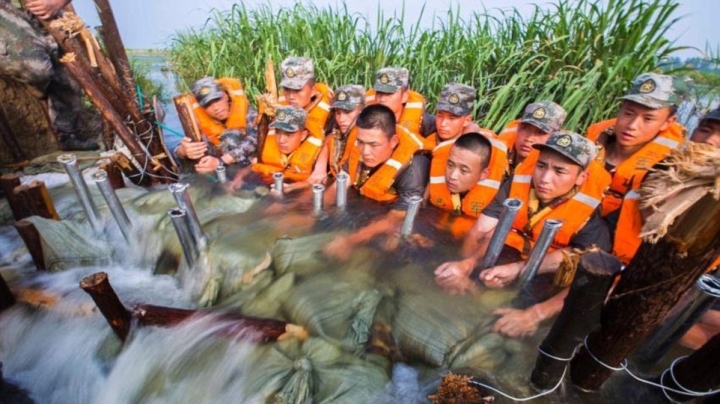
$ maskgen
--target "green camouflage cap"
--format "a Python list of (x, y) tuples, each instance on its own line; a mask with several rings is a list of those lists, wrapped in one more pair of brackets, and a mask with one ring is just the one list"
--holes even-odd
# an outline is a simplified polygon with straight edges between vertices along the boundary
[(720, 121), (720, 107), (716, 109), (711, 111), (704, 116), (703, 117), (700, 122), (702, 125), (703, 121), (709, 120), (716, 121)]
[(386, 67), (378, 70), (376, 74), (376, 81), (374, 87), (376, 91), (384, 93), (394, 93), (402, 88), (408, 88), (409, 82), (409, 72), (407, 68), (391, 67)]
[(539, 101), (541, 102), (530, 103), (525, 109), (521, 119), (522, 123), (530, 124), (538, 128), (544, 132), (549, 133), (559, 131), (562, 127), (566, 118), (566, 112), (563, 107), (553, 102), (547, 101)]
[(191, 88), (191, 91), (201, 107), (205, 108), (214, 101), (215, 101), (223, 97), (223, 91), (219, 84), (216, 81), (214, 77), (204, 77), (194, 82)]
[(585, 170), (590, 163), (597, 155), (597, 149), (593, 142), (578, 134), (573, 132), (563, 130), (559, 130), (552, 133), (545, 144), (537, 143), (533, 144), (533, 148), (541, 150), (545, 150), (549, 149), (559, 153), (579, 165)]
[(634, 102), (652, 109), (656, 109), (673, 106), (678, 104), (679, 98), (677, 93), (678, 85), (682, 86), (681, 80), (677, 77), (652, 73), (645, 73), (636, 77), (632, 82), (631, 88), (626, 95), (620, 98), (620, 99)]
[(365, 88), (359, 85), (346, 85), (340, 87), (335, 91), (331, 107), (332, 108), (342, 109), (348, 111), (354, 110), (357, 106), (364, 105), (365, 99)]
[(457, 83), (449, 83), (443, 87), (440, 96), (437, 107), (437, 111), (445, 111), (458, 116), (465, 116), (470, 114), (476, 97), (476, 91), (473, 87)]
[(307, 112), (303, 109), (292, 106), (282, 106), (277, 108), (274, 121), (269, 126), (269, 127), (278, 129), (287, 132), (295, 132), (305, 127)]
[(299, 90), (303, 88), (308, 81), (314, 79), (314, 65), (312, 59), (303, 57), (289, 57), (282, 61), (280, 68), (281, 68), (282, 80), (279, 86), (293, 90)]

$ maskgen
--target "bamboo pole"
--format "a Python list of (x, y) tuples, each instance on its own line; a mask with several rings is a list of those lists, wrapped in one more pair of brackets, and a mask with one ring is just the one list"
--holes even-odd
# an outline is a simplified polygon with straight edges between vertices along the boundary
[(21, 201), (32, 217), (33, 216), (39, 216), (47, 219), (60, 220), (60, 218), (54, 206), (53, 202), (45, 185), (44, 182), (35, 180), (28, 184), (24, 184), (17, 187), (13, 190), (14, 196)]
[(38, 271), (46, 271), (47, 267), (44, 258), (42, 244), (39, 232), (32, 222), (25, 220), (19, 220), (14, 223), (15, 228), (24, 242)]
[(0, 314), (6, 309), (12, 306), (16, 301), (9, 288), (1, 274), (0, 277)]

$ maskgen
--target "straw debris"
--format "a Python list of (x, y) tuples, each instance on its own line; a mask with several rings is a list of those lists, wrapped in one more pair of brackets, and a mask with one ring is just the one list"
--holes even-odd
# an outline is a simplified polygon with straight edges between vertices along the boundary
[(471, 404), (490, 403), (494, 401), (494, 397), (490, 396), (482, 397), (478, 389), (471, 385), (472, 377), (450, 373), (443, 378), (436, 394), (428, 396), (433, 404)]

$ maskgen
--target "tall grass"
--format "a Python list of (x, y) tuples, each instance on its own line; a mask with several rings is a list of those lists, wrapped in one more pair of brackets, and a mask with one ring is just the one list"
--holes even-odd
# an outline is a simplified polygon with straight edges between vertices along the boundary
[(403, 15), (389, 17), (380, 12), (376, 21), (370, 22), (360, 15), (349, 13), (345, 6), (322, 8), (304, 4), (273, 10), (269, 5), (250, 10), (237, 3), (227, 12), (214, 11), (204, 28), (178, 33), (172, 42), (171, 58), (179, 74), (188, 83), (204, 75), (241, 77), (251, 95), (264, 87), (262, 72), (265, 61), (270, 57), (277, 62), (291, 55), (312, 57), (315, 61), (317, 79), (335, 87), (352, 82), (371, 87), (376, 69), (385, 66), (406, 66), (411, 72), (411, 87), (427, 96), (432, 109), (442, 86), (449, 81), (458, 81), (477, 87), (478, 93), (475, 114), (481, 118), (481, 125), (498, 130), (519, 114), (526, 103), (536, 100), (553, 100), (568, 109), (567, 129), (582, 130), (590, 123), (610, 117), (616, 112), (617, 99), (625, 90), (633, 77), (643, 72), (657, 70), (661, 60), (679, 50), (667, 36), (668, 31), (678, 19), (674, 14), (678, 4), (672, 0), (560, 0), (546, 10), (536, 6), (530, 17), (524, 17), (516, 11), (475, 12), (469, 20), (461, 19), (458, 9), (450, 9), (429, 28), (421, 29), (420, 20), (408, 24)]

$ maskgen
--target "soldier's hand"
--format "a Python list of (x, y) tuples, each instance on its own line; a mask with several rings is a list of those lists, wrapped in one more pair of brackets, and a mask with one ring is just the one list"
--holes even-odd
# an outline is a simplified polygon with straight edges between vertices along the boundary
[(518, 338), (531, 336), (537, 331), (541, 318), (535, 311), (533, 307), (523, 310), (508, 308), (498, 308), (492, 314), (500, 316), (493, 326), (492, 331), (512, 338)]
[(209, 174), (214, 173), (216, 168), (219, 166), (219, 162), (218, 158), (210, 156), (204, 156), (194, 167), (197, 172), (203, 174)]
[(69, 0), (27, 0), (25, 3), (25, 8), (40, 19), (45, 20), (55, 17), (64, 6), (71, 2)]
[(310, 176), (308, 177), (307, 182), (311, 184), (325, 184), (325, 183), (327, 179), (327, 173), (322, 170), (314, 170)]
[(468, 260), (463, 260), (461, 261), (453, 261), (444, 263), (437, 267), (434, 272), (436, 281), (439, 284), (452, 283), (464, 278), (468, 278), (473, 268), (473, 262)]
[(350, 258), (352, 250), (353, 245), (352, 244), (347, 236), (340, 236), (335, 238), (323, 247), (323, 252), (328, 256), (333, 257), (337, 259), (342, 261), (346, 261)]
[(181, 141), (181, 142), (177, 150), (178, 157), (185, 158), (192, 160), (197, 160), (203, 158), (207, 151), (209, 145), (205, 142), (194, 142), (191, 138), (185, 137)]
[(522, 262), (508, 264), (497, 266), (483, 270), (479, 276), (480, 280), (488, 287), (493, 288), (504, 288), (518, 278), (519, 274), (522, 269)]

